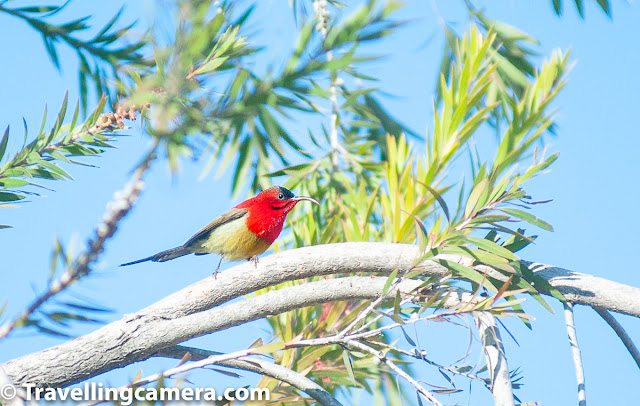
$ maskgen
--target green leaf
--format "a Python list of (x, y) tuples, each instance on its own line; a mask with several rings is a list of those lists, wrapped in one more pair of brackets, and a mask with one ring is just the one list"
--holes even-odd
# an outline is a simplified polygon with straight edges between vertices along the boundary
[(17, 194), (13, 193), (4, 192), (0, 192), (0, 201), (15, 201), (19, 200), (24, 199), (24, 195)]
[(481, 196), (485, 190), (488, 186), (488, 178), (484, 178), (478, 182), (473, 189), (470, 194), (465, 207), (464, 217), (469, 218), (471, 214), (475, 209)]
[(409, 344), (415, 347), (416, 345), (416, 344), (407, 333), (404, 328), (405, 327), (401, 326), (400, 327), (405, 339), (406, 339)]
[(401, 297), (400, 290), (397, 290), (396, 293), (393, 306), (394, 308), (394, 314), (399, 315), (401, 312), (400, 301), (401, 303)]
[(584, 7), (583, 0), (574, 0), (577, 10), (580, 16), (580, 17), (584, 19)]
[(486, 276), (477, 271), (473, 269), (458, 263), (451, 261), (439, 259), (436, 259), (436, 261), (450, 270), (456, 275), (479, 285), (483, 286), (492, 291), (497, 292), (498, 290), (487, 278)]
[(611, 17), (611, 12), (610, 5), (608, 0), (597, 0), (597, 2), (605, 13), (607, 15), (610, 17)]
[(394, 269), (387, 279), (383, 288), (382, 294), (383, 296), (386, 295), (391, 285), (395, 279), (398, 273), (398, 269)]
[(8, 125), (0, 142), (0, 162), (1, 162), (6, 150), (8, 142), (9, 131), (10, 127)]
[(467, 240), (480, 248), (510, 260), (515, 261), (520, 260), (515, 254), (504, 247), (492, 241), (482, 238), (468, 236), (464, 238), (468, 239)]
[(47, 161), (43, 160), (38, 160), (37, 163), (51, 172), (60, 176), (63, 177), (73, 180), (73, 177), (70, 175), (65, 171), (56, 165)]
[(225, 56), (220, 56), (222, 57), (216, 57), (208, 61), (203, 65), (202, 65), (193, 73), (200, 74), (204, 74), (213, 72), (225, 62), (229, 59), (229, 58)]
[(14, 188), (24, 186), (30, 184), (28, 181), (22, 179), (12, 178), (0, 178), (0, 184), (2, 184), (2, 187), (7, 188)]
[(64, 121), (65, 116), (68, 102), (68, 90), (67, 90), (63, 99), (62, 105), (61, 107), (55, 123), (51, 134), (53, 138), (56, 134), (57, 134)]
[(446, 217), (449, 224), (451, 223), (451, 221), (448, 207), (446, 203), (440, 194), (434, 189), (430, 186), (422, 182), (418, 181), (417, 182), (419, 183), (429, 191), (436, 199), (440, 205)]
[(58, 6), (30, 6), (26, 7), (22, 7), (13, 10), (25, 13), (46, 13), (57, 10), (62, 7)]
[(540, 219), (533, 215), (522, 210), (517, 209), (505, 208), (501, 208), (497, 209), (527, 222), (531, 224), (546, 230), (553, 232), (554, 230), (552, 225), (541, 219)]
[(353, 368), (349, 353), (345, 348), (342, 353), (343, 361), (349, 375), (349, 376), (355, 385), (357, 385), (357, 383), (354, 372), (353, 373)]
[(512, 252), (516, 252), (524, 248), (533, 242), (538, 237), (537, 235), (527, 236), (524, 235), (525, 230), (519, 229), (508, 237), (504, 242), (503, 246)]
[(558, 289), (550, 284), (547, 280), (537, 275), (528, 267), (523, 264), (519, 263), (514, 265), (516, 265), (527, 282), (535, 286), (535, 290), (539, 292), (546, 292), (563, 303), (566, 302), (566, 299)]
[(65, 156), (63, 154), (56, 150), (51, 150), (49, 153), (51, 157), (57, 160), (68, 163), (72, 163), (72, 161), (70, 160)]

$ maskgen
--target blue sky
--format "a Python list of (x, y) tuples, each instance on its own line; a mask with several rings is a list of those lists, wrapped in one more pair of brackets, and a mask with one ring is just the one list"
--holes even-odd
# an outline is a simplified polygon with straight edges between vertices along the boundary
[[(564, 17), (555, 17), (550, 1), (526, 2), (506, 1), (477, 2), (490, 18), (507, 22), (541, 40), (541, 56), (549, 55), (553, 49), (571, 49), (571, 59), (576, 62), (567, 86), (556, 100), (558, 136), (547, 139), (551, 151), (561, 153), (551, 172), (532, 181), (527, 190), (537, 199), (554, 199), (550, 204), (536, 207), (536, 214), (553, 224), (555, 233), (542, 232), (536, 243), (521, 253), (524, 259), (545, 262), (639, 287), (640, 277), (631, 260), (636, 251), (638, 191), (635, 179), (640, 172), (638, 131), (636, 122), (640, 84), (636, 77), (640, 59), (637, 23), (640, 19), (640, 7), (614, 0), (612, 22), (587, 0), (585, 21), (579, 19), (571, 1), (566, 1)], [(173, 177), (165, 164), (156, 165), (147, 177), (147, 188), (134, 212), (123, 222), (115, 238), (110, 241), (94, 276), (73, 288), (72, 295), (87, 298), (116, 311), (103, 319), (116, 320), (209, 275), (218, 261), (212, 257), (187, 257), (164, 264), (147, 264), (121, 269), (116, 265), (180, 244), (206, 223), (240, 201), (229, 201), (229, 176), (200, 178), (203, 162), (184, 162), (178, 175)], [(123, 184), (149, 142), (135, 130), (117, 141), (118, 148), (93, 161), (100, 169), (68, 168), (76, 181), (46, 185), (56, 189), (15, 209), (1, 209), (0, 222), (13, 225), (14, 229), (0, 230), (3, 264), (0, 301), (8, 300), (6, 316), (18, 313), (42, 287), (49, 269), (50, 254), (56, 235), (78, 252), (103, 212), (106, 203)], [(6, 39), (0, 45), (5, 61), (1, 67), (0, 84), (5, 102), (0, 114), (0, 126), (11, 125), (16, 147), (21, 141), (23, 116), (33, 132), (39, 127), (45, 102), (50, 113), (56, 111), (67, 88), (73, 101), (77, 98), (77, 62), (73, 52), (61, 47), (62, 74), (50, 64), (39, 36), (17, 20), (0, 14), (0, 35)], [(385, 106), (421, 135), (431, 126), (431, 100), (443, 42), (433, 2), (410, 0), (399, 16), (413, 18), (413, 23), (378, 45), (390, 57), (367, 68), (380, 79), (379, 88), (395, 97), (385, 98)], [(538, 400), (548, 405), (575, 403), (575, 379), (560, 305), (553, 316), (531, 302), (527, 308), (537, 319), (531, 332), (514, 319), (506, 322), (521, 346), (504, 336), (511, 368), (521, 367), (526, 385), (516, 393), (523, 402)], [(591, 404), (627, 404), (640, 373), (616, 336), (592, 310), (578, 307), (575, 316), (584, 359), (588, 397)], [(253, 25), (261, 29), (256, 41), (270, 44), (267, 57), (284, 57), (292, 45), (293, 19), (286, 3), (273, 1), (261, 3)], [(232, 351), (250, 345), (258, 335), (269, 338), (262, 325), (249, 325), (189, 343), (221, 351)], [(54, 345), (61, 340), (22, 330), (0, 344), (2, 361)], [(95, 15), (97, 24), (104, 23), (121, 6), (122, 1), (86, 3), (75, 1), (64, 16)], [(174, 365), (171, 361), (155, 360), (147, 364), (134, 365), (103, 378), (116, 384), (134, 376), (141, 367), (146, 375)], [(466, 340), (466, 333), (440, 328), (423, 331), (432, 351), (447, 343)], [(437, 1), (438, 11), (444, 19), (462, 29), (467, 22), (462, 2)], [(148, 24), (159, 7), (150, 2), (127, 2), (126, 18)], [(249, 373), (241, 382), (210, 372), (201, 372), (197, 375), (205, 384), (220, 388), (254, 383), (258, 379)], [(633, 337), (640, 337), (640, 323), (632, 318), (617, 316)], [(471, 394), (472, 404), (492, 404), (487, 392), (477, 387)], [(77, 326), (76, 333), (89, 332), (95, 326)]]

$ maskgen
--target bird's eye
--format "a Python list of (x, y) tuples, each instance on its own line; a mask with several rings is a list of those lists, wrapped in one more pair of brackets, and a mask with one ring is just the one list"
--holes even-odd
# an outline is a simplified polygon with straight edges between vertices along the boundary
[(281, 193), (279, 193), (277, 197), (279, 200), (284, 200), (284, 195)]

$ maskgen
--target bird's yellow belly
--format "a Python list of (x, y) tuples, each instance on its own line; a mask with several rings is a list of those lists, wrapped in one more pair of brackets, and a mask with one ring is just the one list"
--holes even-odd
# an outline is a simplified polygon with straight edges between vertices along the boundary
[(247, 259), (260, 254), (267, 250), (271, 244), (258, 237), (247, 228), (243, 218), (222, 225), (215, 229), (207, 240), (201, 244), (201, 253), (214, 253), (221, 254), (224, 259), (232, 261)]

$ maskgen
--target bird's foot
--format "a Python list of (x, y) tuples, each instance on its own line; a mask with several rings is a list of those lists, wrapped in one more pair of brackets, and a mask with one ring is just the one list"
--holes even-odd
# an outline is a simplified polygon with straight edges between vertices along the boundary
[(215, 278), (213, 279), (217, 279), (217, 274), (220, 273), (220, 268), (223, 257), (224, 256), (221, 256), (217, 267), (215, 271), (212, 275)]
[(246, 260), (253, 262), (256, 268), (257, 268), (259, 260), (257, 255), (255, 255), (251, 257)]

